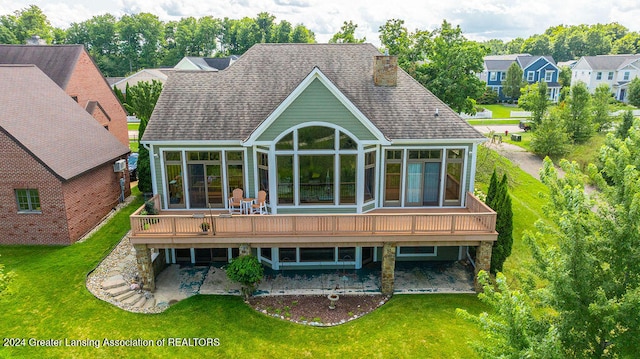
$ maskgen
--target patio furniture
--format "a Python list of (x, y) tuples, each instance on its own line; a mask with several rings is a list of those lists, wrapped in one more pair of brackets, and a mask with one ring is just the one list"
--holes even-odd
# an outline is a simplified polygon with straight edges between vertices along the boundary
[(266, 203), (267, 194), (265, 190), (261, 190), (258, 192), (258, 196), (252, 204), (251, 207), (251, 214), (262, 214), (260, 215), (268, 214)]
[(229, 213), (235, 213), (242, 214), (243, 194), (243, 190), (239, 188), (237, 188), (232, 191), (232, 196), (228, 198), (229, 206)]

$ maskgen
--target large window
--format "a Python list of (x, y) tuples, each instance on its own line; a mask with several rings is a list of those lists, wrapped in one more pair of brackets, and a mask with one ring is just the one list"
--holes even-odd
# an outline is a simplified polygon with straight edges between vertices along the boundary
[(527, 81), (530, 82), (534, 81), (535, 73), (532, 71), (528, 71), (527, 74)]
[(553, 76), (555, 72), (556, 71), (552, 71), (546, 70), (545, 73), (545, 82), (552, 82), (553, 80)]
[(365, 152), (365, 155), (364, 192), (364, 200), (366, 201), (375, 200), (375, 166), (376, 160), (375, 155), (376, 151)]
[(497, 79), (497, 72), (490, 72), (490, 81), (496, 81)]
[(277, 188), (279, 204), (308, 205), (322, 204), (327, 205), (355, 205), (356, 201), (357, 158), (358, 152), (357, 142), (350, 136), (343, 132), (333, 128), (321, 126), (309, 126), (294, 130), (282, 137), (275, 145), (277, 166)]
[(459, 206), (462, 202), (464, 171), (464, 159), (465, 149), (421, 149), (387, 150), (385, 154), (384, 187), (384, 206), (392, 207), (433, 206)]
[(169, 208), (185, 208), (184, 189), (182, 167), (181, 156), (181, 152), (175, 152), (165, 152), (165, 169), (168, 192)]
[(15, 192), (18, 210), (20, 212), (27, 213), (25, 212), (34, 213), (41, 213), (39, 193), (37, 189), (16, 189)]

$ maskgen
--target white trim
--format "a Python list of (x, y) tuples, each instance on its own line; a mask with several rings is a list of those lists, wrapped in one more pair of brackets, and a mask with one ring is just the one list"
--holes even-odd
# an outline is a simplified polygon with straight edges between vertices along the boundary
[(408, 139), (394, 140), (393, 145), (395, 147), (383, 147), (383, 149), (393, 148), (400, 146), (407, 146), (411, 145), (416, 146), (452, 145), (467, 145), (473, 143), (483, 143), (489, 140), (485, 137), (481, 138), (473, 139)]
[(191, 262), (193, 264), (195, 264), (196, 260), (195, 259), (195, 250), (194, 248), (190, 248), (190, 252)]
[(473, 193), (475, 188), (475, 181), (477, 161), (477, 152), (478, 148), (476, 143), (474, 143), (472, 148), (471, 151), (469, 151), (468, 155), (472, 156), (471, 161), (470, 170), (472, 170), (470, 177), (468, 190)]
[(160, 140), (156, 141), (152, 140), (150, 141), (141, 141), (140, 143), (144, 145), (167, 146), (185, 146), (189, 147), (194, 146), (210, 146), (214, 145), (219, 146), (235, 146), (242, 147), (243, 145), (242, 140), (192, 140), (194, 141), (186, 140), (174, 141)]
[(155, 169), (155, 154), (154, 152), (155, 150), (153, 145), (150, 145), (148, 149), (145, 145), (145, 147), (147, 150), (149, 155), (150, 165), (150, 169), (152, 176), (151, 175), (152, 189), (152, 193), (156, 194), (158, 193), (157, 186), (157, 180), (155, 174), (156, 174)]
[(243, 146), (253, 146), (257, 140), (279, 117), (310, 85), (314, 80), (318, 79), (362, 124), (377, 138), (378, 142), (385, 144), (390, 144), (390, 142), (378, 128), (341, 92), (322, 72), (319, 68), (315, 67), (307, 76), (287, 97), (251, 134), (244, 142)]

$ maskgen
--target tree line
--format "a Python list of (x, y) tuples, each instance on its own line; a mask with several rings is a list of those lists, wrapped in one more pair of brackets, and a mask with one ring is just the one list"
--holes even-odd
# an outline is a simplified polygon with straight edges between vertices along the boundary
[(285, 20), (277, 22), (275, 16), (262, 11), (254, 18), (231, 19), (206, 16), (200, 18), (188, 17), (175, 21), (163, 22), (155, 15), (149, 13), (127, 14), (119, 18), (109, 14), (95, 16), (88, 20), (71, 24), (67, 30), (53, 27), (42, 10), (33, 4), (12, 14), (0, 16), (0, 44), (23, 44), (34, 35), (38, 36), (49, 44), (83, 44), (104, 75), (108, 77), (124, 76), (144, 68), (153, 68), (165, 66), (173, 66), (185, 56), (208, 57), (221, 57), (231, 55), (241, 55), (256, 43), (315, 43), (315, 34), (302, 24), (292, 24)]

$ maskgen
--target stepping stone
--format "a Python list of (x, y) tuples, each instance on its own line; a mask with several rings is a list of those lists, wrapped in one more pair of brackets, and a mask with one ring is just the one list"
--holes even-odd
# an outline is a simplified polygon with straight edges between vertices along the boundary
[(133, 292), (130, 293), (134, 293), (133, 295), (123, 300), (122, 301), (123, 304), (132, 305), (133, 305), (143, 298), (141, 295)]
[(115, 296), (115, 300), (121, 302), (137, 293), (134, 293), (136, 292), (129, 290), (127, 287), (127, 291), (117, 296)]
[(147, 299), (144, 305), (144, 307), (145, 309), (155, 307), (155, 298), (150, 298), (148, 299)]
[(128, 285), (124, 285), (122, 286), (116, 287), (106, 290), (107, 294), (108, 294), (113, 297), (116, 297), (130, 291), (130, 287)]
[(106, 290), (109, 289), (127, 285), (122, 276), (123, 275), (117, 275), (112, 277), (111, 277), (102, 282), (102, 288)]
[(141, 297), (140, 295), (140, 300), (137, 301), (133, 306), (134, 308), (138, 308), (138, 309), (143, 307), (147, 301), (147, 299), (143, 294)]

